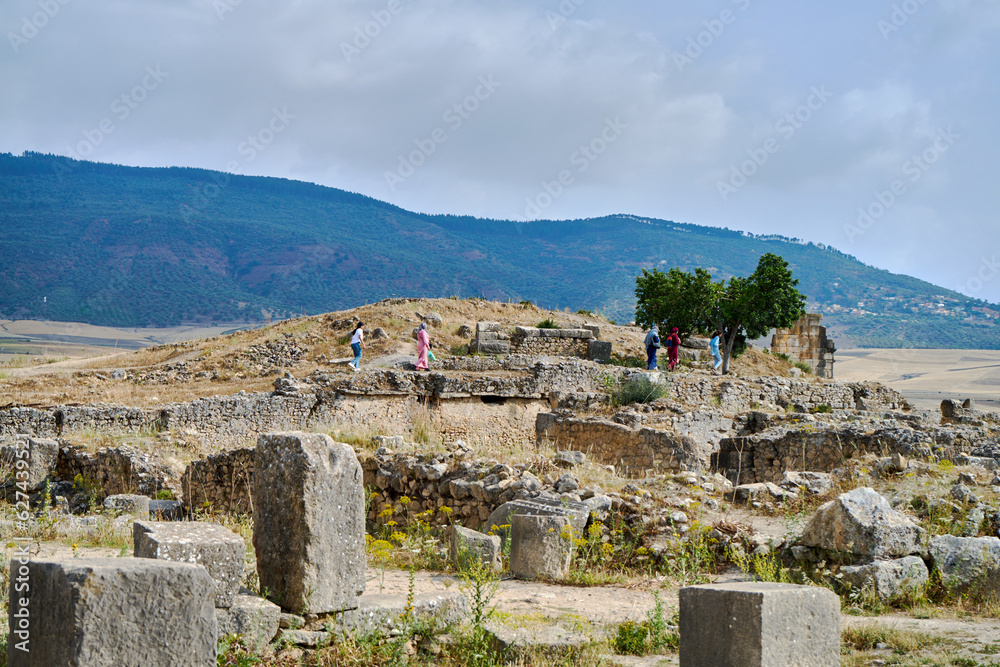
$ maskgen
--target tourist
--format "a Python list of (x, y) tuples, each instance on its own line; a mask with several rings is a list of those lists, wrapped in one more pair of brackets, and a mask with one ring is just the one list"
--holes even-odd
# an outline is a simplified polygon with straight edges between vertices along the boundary
[(678, 360), (680, 341), (678, 333), (679, 331), (678, 327), (673, 327), (670, 334), (667, 339), (668, 361), (668, 370), (674, 370)]
[(428, 355), (431, 345), (426, 327), (426, 323), (422, 322), (417, 333), (417, 347), (418, 359), (416, 365), (416, 370), (429, 370), (428, 363)]
[(364, 323), (359, 321), (351, 337), (350, 345), (355, 355), (353, 360), (349, 364), (353, 371), (359, 371), (360, 361), (362, 357), (362, 350), (366, 348), (364, 340), (364, 333), (363, 331)]
[(661, 345), (658, 333), (658, 326), (654, 324), (646, 336), (644, 342), (647, 354), (647, 370), (657, 370), (657, 350)]
[(714, 361), (714, 365), (713, 374), (719, 374), (722, 363), (722, 357), (720, 351), (720, 341), (721, 331), (715, 330), (712, 334), (709, 345), (710, 345), (710, 353)]

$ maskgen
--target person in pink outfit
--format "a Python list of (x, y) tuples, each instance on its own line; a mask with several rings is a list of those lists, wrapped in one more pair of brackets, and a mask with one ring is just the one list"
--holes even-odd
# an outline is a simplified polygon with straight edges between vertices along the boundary
[(431, 347), (429, 336), (426, 329), (426, 323), (421, 323), (417, 336), (417, 347), (418, 359), (416, 365), (416, 370), (429, 370), (428, 363), (428, 353)]

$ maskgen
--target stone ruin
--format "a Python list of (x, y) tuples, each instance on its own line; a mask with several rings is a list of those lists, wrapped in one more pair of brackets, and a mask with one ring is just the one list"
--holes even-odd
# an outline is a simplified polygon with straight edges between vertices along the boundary
[(803, 362), (809, 365), (817, 377), (834, 379), (834, 354), (836, 349), (833, 341), (826, 336), (826, 328), (820, 325), (822, 314), (807, 314), (787, 329), (777, 329), (771, 338), (771, 352), (786, 354), (794, 360)]
[(519, 354), (537, 356), (554, 356), (573, 357), (604, 362), (610, 361), (612, 353), (612, 343), (600, 340), (601, 330), (599, 325), (587, 324), (578, 329), (542, 328), (523, 326), (516, 326), (513, 333), (508, 332), (499, 322), (478, 322), (476, 326), (476, 336), (471, 340), (468, 348), (470, 354), (498, 355)]

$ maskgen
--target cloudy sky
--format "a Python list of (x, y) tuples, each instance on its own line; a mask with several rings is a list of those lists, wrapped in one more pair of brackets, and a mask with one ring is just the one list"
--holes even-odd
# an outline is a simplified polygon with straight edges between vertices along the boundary
[(577, 218), (623, 213), (796, 237), (835, 246), (870, 264), (922, 278), (991, 301), (1000, 302), (1000, 189), (995, 182), (1000, 144), (1000, 4), (992, 0), (842, 0), (836, 3), (742, 0), (683, 3), (582, 0), (284, 0), (3, 0), (0, 17), (5, 44), (0, 45), (0, 152), (42, 151), (106, 162), (146, 166), (180, 165), (305, 180), (358, 192), (416, 211), (514, 219)]

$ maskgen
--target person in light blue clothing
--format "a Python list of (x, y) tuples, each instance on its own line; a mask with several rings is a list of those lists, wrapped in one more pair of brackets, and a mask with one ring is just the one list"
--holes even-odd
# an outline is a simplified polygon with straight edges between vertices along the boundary
[(644, 342), (647, 353), (647, 370), (657, 370), (657, 351), (661, 345), (660, 339), (658, 333), (658, 326), (654, 324), (646, 336)]
[(722, 364), (722, 357), (720, 351), (720, 341), (721, 333), (719, 330), (715, 330), (712, 334), (710, 341), (710, 354), (712, 355), (714, 362), (713, 374), (719, 374), (720, 368)]

